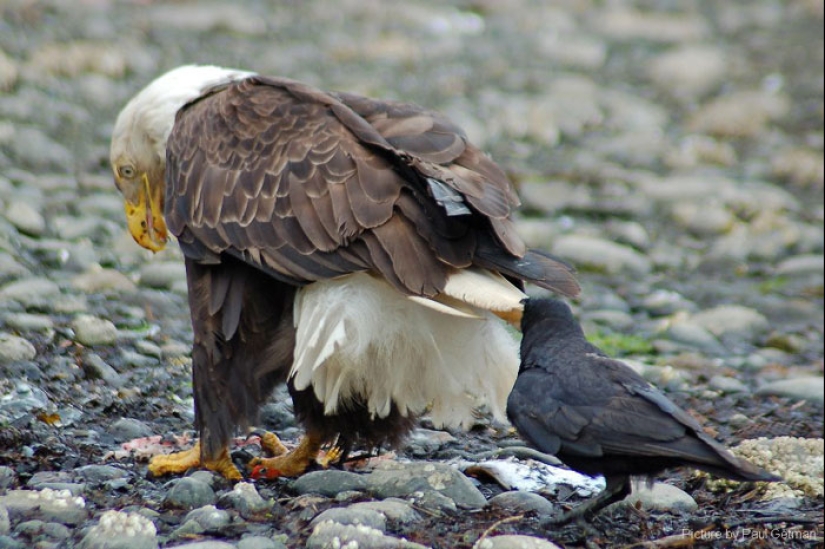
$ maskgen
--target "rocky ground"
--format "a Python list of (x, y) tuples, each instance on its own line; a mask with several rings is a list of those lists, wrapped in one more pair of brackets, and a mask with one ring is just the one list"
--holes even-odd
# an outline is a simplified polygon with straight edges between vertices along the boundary
[[(811, 547), (823, 544), (823, 6), (821, 0), (636, 0), (490, 0), (414, 1), (342, 0), (201, 2), (6, 0), (0, 3), (0, 547), (271, 549), (282, 547), (450, 548), (641, 547)], [(585, 292), (575, 308), (592, 338), (610, 352), (627, 359), (726, 442), (741, 445), (737, 450), (788, 479), (772, 488), (724, 483), (685, 470), (663, 475), (649, 492), (641, 488), (634, 504), (608, 510), (587, 529), (542, 527), (541, 519), (586, 494), (568, 486), (527, 486), (505, 470), (522, 463), (521, 476), (543, 469), (523, 453), (510, 428), (482, 419), (469, 434), (429, 431), (427, 420), (405, 448), (344, 471), (317, 471), (300, 479), (230, 485), (204, 471), (171, 481), (146, 477), (147, 436), (183, 434), (192, 427), (188, 318), (182, 263), (175, 247), (154, 256), (136, 246), (126, 232), (121, 200), (114, 190), (107, 161), (108, 139), (117, 110), (143, 85), (165, 70), (187, 62), (216, 63), (296, 78), (328, 88), (409, 100), (442, 110), (465, 127), (471, 138), (508, 169), (525, 202), (518, 223), (529, 243), (565, 257), (578, 267)], [(262, 424), (293, 441), (300, 435), (282, 395), (264, 410)]]

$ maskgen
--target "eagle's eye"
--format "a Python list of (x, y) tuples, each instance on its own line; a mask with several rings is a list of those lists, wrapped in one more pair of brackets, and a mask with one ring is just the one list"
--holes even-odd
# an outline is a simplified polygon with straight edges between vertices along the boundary
[(131, 179), (136, 176), (136, 171), (134, 167), (130, 165), (126, 164), (127, 165), (122, 165), (118, 168), (118, 172), (121, 178), (126, 179)]

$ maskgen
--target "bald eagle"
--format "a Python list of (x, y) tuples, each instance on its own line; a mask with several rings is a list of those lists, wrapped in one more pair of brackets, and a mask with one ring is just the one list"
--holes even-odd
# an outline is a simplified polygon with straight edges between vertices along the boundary
[(295, 412), (307, 433), (291, 453), (276, 440), (268, 445), (275, 457), (254, 462), (285, 475), (301, 475), (326, 443), (348, 452), (355, 444), (373, 448), (399, 442), (422, 413), (429, 412), (437, 425), (465, 426), (480, 405), (503, 419), (506, 400), (518, 372), (518, 348), (501, 319), (519, 326), (524, 280), (569, 297), (580, 291), (570, 266), (544, 253), (526, 249), (510, 218), (519, 200), (503, 171), (469, 141), (463, 131), (444, 116), (412, 104), (377, 100), (353, 94), (325, 92), (300, 82), (212, 66), (182, 66), (159, 77), (128, 102), (116, 120), (109, 154), (117, 187), (123, 193), (129, 231), (140, 245), (155, 252), (165, 246), (169, 232), (176, 237), (185, 259), (193, 335), (192, 363), (195, 418), (201, 441), (191, 450), (152, 459), (150, 471), (158, 475), (204, 466), (234, 480), (242, 477), (229, 458), (228, 446), (237, 428), (253, 425), (259, 408), (277, 384), (287, 382)]

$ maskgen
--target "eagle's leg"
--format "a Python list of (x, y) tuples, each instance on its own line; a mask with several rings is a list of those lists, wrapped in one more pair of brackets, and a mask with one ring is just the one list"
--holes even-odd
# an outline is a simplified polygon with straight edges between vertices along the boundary
[[(301, 476), (312, 463), (316, 461), (323, 443), (323, 438), (310, 432), (303, 437), (296, 448), (283, 454), (268, 458), (253, 458), (247, 466), (253, 471), (252, 476), (269, 478)], [(262, 440), (265, 449), (267, 443)]]
[(202, 460), (200, 442), (197, 442), (191, 449), (164, 455), (159, 455), (152, 458), (149, 464), (149, 471), (152, 475), (157, 477), (172, 474), (181, 474), (190, 469), (202, 467), (215, 472), (221, 475), (228, 480), (233, 481), (242, 480), (242, 475), (232, 461), (227, 448), (222, 449), (216, 458)]

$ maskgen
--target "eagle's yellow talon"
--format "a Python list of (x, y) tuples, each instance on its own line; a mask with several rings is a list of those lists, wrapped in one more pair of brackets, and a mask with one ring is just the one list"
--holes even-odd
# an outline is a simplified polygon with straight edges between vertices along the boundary
[(324, 453), (326, 454), (322, 457), (317, 457), (316, 461), (319, 465), (325, 469), (338, 462), (343, 454), (343, 449), (338, 446), (333, 446)]
[(280, 456), (287, 453), (288, 450), (274, 433), (267, 431), (260, 436), (262, 449), (271, 456)]
[[(321, 447), (321, 442), (316, 436), (305, 435), (294, 449), (276, 457), (264, 458), (253, 458), (248, 464), (252, 478), (297, 477), (304, 473), (313, 461), (316, 461)], [(278, 439), (273, 434), (273, 438)]]
[(230, 459), (228, 449), (223, 449), (215, 460), (201, 461), (200, 443), (198, 442), (190, 449), (165, 455), (159, 455), (151, 458), (148, 468), (150, 473), (156, 477), (172, 474), (181, 474), (193, 468), (204, 468), (219, 474), (228, 480), (233, 481), (242, 480), (242, 475)]
[(192, 448), (175, 453), (154, 456), (150, 461), (148, 468), (149, 472), (154, 476), (158, 477), (173, 474), (180, 474), (185, 472), (190, 469), (200, 467), (201, 462), (200, 457), (200, 444), (196, 443)]

